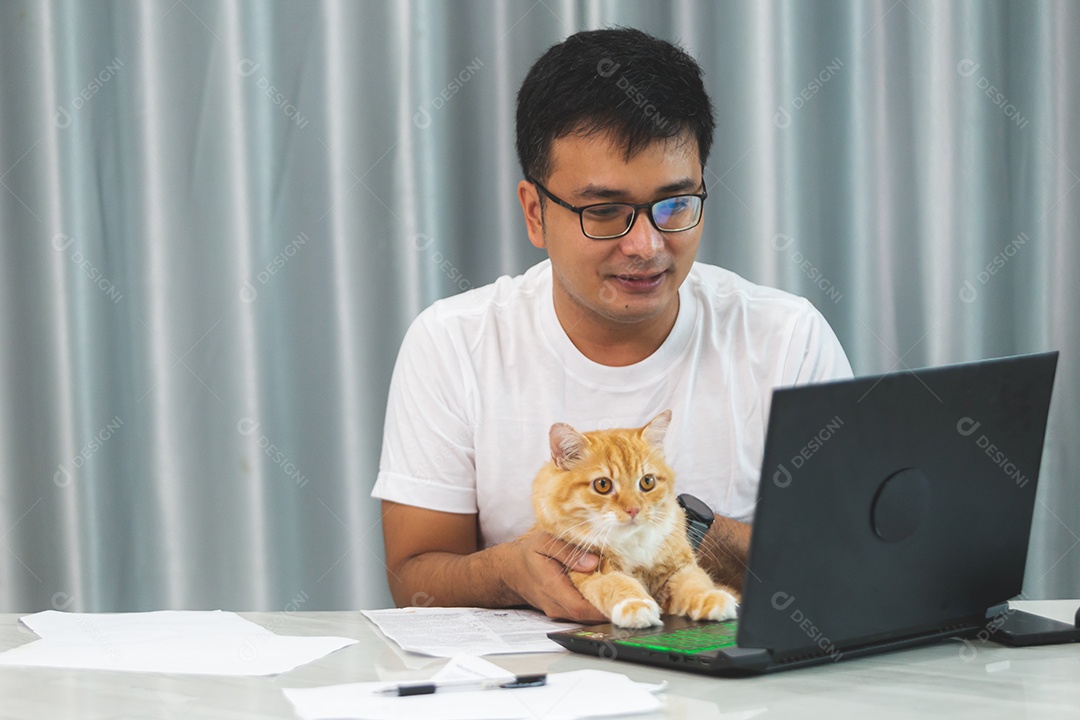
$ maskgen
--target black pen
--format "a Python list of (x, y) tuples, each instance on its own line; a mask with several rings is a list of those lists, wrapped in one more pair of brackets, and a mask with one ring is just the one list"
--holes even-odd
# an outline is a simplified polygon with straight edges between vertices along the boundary
[(547, 677), (546, 673), (515, 676), (513, 680), (498, 679), (476, 680), (467, 679), (436, 682), (404, 683), (375, 690), (373, 694), (399, 696), (426, 695), (450, 690), (465, 691), (471, 691), (495, 689), (511, 689), (546, 685)]

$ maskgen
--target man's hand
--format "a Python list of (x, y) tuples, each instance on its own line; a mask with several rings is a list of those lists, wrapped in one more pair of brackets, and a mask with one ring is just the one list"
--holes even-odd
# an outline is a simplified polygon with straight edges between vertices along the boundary
[(567, 568), (588, 573), (597, 567), (598, 557), (544, 533), (530, 532), (514, 540), (479, 551), (477, 515), (446, 513), (383, 501), (383, 526), (388, 578), (392, 595), (399, 606), (416, 604), (415, 598), (424, 597), (426, 605), (449, 606), (508, 607), (529, 604), (552, 617), (586, 623), (606, 623), (606, 618), (582, 597), (565, 572)]
[(567, 569), (582, 572), (591, 572), (596, 569), (599, 560), (597, 556), (540, 531), (533, 530), (508, 544), (518, 554), (522, 561), (511, 565), (512, 571), (507, 579), (512, 590), (526, 603), (542, 611), (550, 617), (594, 624), (609, 621), (583, 597), (566, 574)]

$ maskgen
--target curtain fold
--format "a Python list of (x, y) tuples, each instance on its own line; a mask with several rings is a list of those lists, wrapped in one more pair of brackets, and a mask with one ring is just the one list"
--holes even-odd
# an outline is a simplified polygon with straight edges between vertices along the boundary
[(411, 319), (434, 300), (523, 271), (544, 256), (529, 244), (516, 200), (515, 95), (528, 67), (549, 45), (580, 29), (629, 24), (680, 43), (701, 61), (717, 112), (718, 136), (705, 177), (710, 190), (700, 259), (807, 297), (826, 315), (860, 374), (1052, 349), (1061, 350), (1024, 593), (1033, 598), (1080, 596), (1080, 329), (1078, 322), (1080, 137), (1077, 133), (1080, 6), (1064, 1), (897, 0), (597, 2), (535, 0), (252, 2), (198, 0), (88, 3), (25, 0), (0, 4), (0, 425), (0, 610), (142, 610), (164, 608), (337, 609), (388, 605), (378, 504), (367, 496), (377, 471), (386, 394), (397, 348)]

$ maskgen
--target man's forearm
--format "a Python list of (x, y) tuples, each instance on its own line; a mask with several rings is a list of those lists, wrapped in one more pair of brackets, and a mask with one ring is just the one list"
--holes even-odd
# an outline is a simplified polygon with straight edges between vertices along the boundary
[(435, 511), (383, 500), (383, 526), (390, 591), (398, 606), (451, 606), (506, 607), (526, 605), (539, 609), (550, 616), (588, 623), (602, 622), (604, 618), (577, 590), (567, 573), (567, 568), (587, 573), (596, 568), (598, 557), (535, 529), (515, 539), (478, 551), (477, 516)]
[(396, 570), (388, 570), (389, 583), (395, 603), (400, 606), (508, 607), (527, 603), (507, 584), (507, 574), (511, 569), (507, 560), (507, 545), (503, 544), (465, 555), (435, 551), (422, 554), (405, 561)]
[(697, 554), (698, 563), (703, 566), (714, 580), (742, 592), (751, 533), (751, 525), (728, 518), (717, 516), (705, 537)]

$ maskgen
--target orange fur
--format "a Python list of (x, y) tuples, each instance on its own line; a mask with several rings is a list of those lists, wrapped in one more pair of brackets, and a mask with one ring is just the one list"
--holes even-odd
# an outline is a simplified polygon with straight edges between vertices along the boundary
[[(659, 623), (660, 612), (717, 620), (734, 617), (737, 594), (728, 587), (716, 586), (696, 561), (686, 536), (684, 515), (675, 498), (673, 472), (664, 460), (662, 444), (672, 413), (666, 410), (644, 427), (580, 433), (562, 422), (552, 426), (549, 438), (553, 457), (534, 479), (533, 502), (538, 528), (600, 557), (598, 568), (592, 573), (569, 572), (569, 576), (584, 597), (619, 626), (640, 627)], [(647, 478), (654, 479), (654, 487), (646, 490)]]

